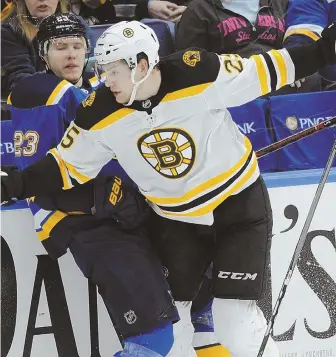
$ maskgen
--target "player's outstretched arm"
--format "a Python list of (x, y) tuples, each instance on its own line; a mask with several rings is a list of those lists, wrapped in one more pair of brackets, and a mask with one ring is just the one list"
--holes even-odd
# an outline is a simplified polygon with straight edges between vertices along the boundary
[(107, 149), (102, 143), (101, 132), (82, 129), (73, 122), (65, 133), (61, 143), (55, 148), (50, 150), (47, 156), (22, 171), (7, 172), (8, 176), (3, 176), (1, 182), (1, 189), (2, 193), (1, 202), (7, 201), (12, 198), (22, 199), (39, 195), (50, 194), (62, 188), (67, 189), (72, 188), (74, 181), (82, 184), (96, 177), (101, 169), (114, 155), (112, 151)]
[(327, 65), (336, 63), (335, 43), (336, 39), (336, 22), (323, 30), (321, 39), (311, 44), (298, 46), (279, 50), (273, 50), (259, 55), (255, 55), (248, 59), (244, 59), (237, 55), (233, 54), (227, 54), (219, 55), (220, 62), (220, 66), (213, 90), (209, 94), (209, 102), (215, 102), (218, 107), (219, 100), (227, 107), (239, 106), (278, 89), (295, 81), (306, 77), (316, 72), (320, 69)]
[(63, 186), (62, 179), (57, 163), (52, 156), (48, 155), (47, 156), (26, 168), (22, 171), (8, 171), (5, 176), (1, 175), (1, 203), (4, 203), (12, 198), (22, 199), (42, 194), (48, 194), (60, 189)]

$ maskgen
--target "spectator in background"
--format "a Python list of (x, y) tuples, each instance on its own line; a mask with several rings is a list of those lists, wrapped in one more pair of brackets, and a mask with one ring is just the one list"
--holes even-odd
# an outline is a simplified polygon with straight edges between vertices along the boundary
[(141, 20), (145, 18), (151, 18), (174, 22), (178, 22), (180, 19), (182, 14), (186, 8), (187, 1), (181, 0), (168, 1), (160, 0), (108, 0), (104, 1), (98, 0), (70, 0), (70, 8), (72, 12), (83, 17), (88, 24), (91, 25), (107, 23), (114, 23), (125, 20)]
[(234, 53), (238, 54), (242, 57), (247, 57), (274, 49), (282, 48), (281, 46), (285, 31), (285, 27), (283, 19), (284, 11), (278, 14), (273, 8), (273, 4), (269, 6), (267, 0), (249, 0), (245, 1), (231, 0), (193, 0), (182, 16), (177, 29), (176, 44), (178, 50), (194, 46), (218, 53)]
[[(285, 34), (284, 47), (290, 47), (299, 44), (310, 43), (317, 40), (321, 37), (321, 33), (324, 27), (336, 20), (336, 1), (320, 0), (290, 0), (286, 18), (287, 29)], [(330, 86), (335, 88), (336, 80), (336, 65), (326, 67), (319, 72), (322, 76), (326, 87)]]
[[(243, 1), (239, 0), (193, 0), (183, 14), (181, 19), (177, 27), (176, 40), (176, 47), (178, 51), (190, 47), (198, 47), (218, 53), (234, 53), (247, 58), (257, 54), (263, 53), (273, 49), (280, 49), (285, 35), (285, 16), (287, 5), (287, 0), (247, 0)], [(309, 79), (302, 87), (300, 82), (296, 83), (299, 89), (287, 86), (276, 92), (278, 94), (285, 94), (302, 91), (320, 90), (319, 81), (314, 87)], [(312, 81), (315, 85), (316, 80)]]
[(173, 1), (149, 0), (148, 3), (148, 12), (150, 17), (172, 22), (177, 23), (180, 19), (182, 15), (186, 8), (187, 1), (179, 0)]
[(67, 0), (14, 0), (13, 4), (7, 17), (1, 26), (1, 77), (2, 81), (1, 94), (2, 98), (7, 97), (9, 93), (17, 82), (26, 77), (44, 69), (43, 63), (38, 55), (37, 43), (35, 39), (38, 29), (38, 25), (41, 20), (46, 17), (57, 12), (68, 12), (68, 7)]
[(90, 25), (102, 24), (106, 23), (111, 24), (117, 22), (116, 12), (114, 5), (115, 2), (110, 0), (100, 1), (102, 0), (70, 0), (70, 11), (80, 16)]

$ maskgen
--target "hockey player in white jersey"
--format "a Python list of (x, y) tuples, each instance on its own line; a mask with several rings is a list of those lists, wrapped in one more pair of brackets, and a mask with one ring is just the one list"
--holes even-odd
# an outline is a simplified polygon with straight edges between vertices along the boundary
[[(23, 198), (54, 191), (56, 187), (71, 188), (74, 180), (81, 184), (95, 177), (105, 163), (115, 156), (153, 208), (152, 236), (163, 263), (168, 271), (168, 280), (175, 299), (179, 301), (191, 301), (197, 293), (204, 272), (213, 261), (213, 293), (215, 297), (213, 308), (215, 328), (221, 343), (229, 348), (232, 357), (251, 357), (257, 354), (266, 326), (265, 318), (256, 303), (265, 289), (265, 278), (271, 239), (272, 215), (268, 194), (259, 172), (257, 161), (249, 140), (239, 132), (226, 108), (240, 105), (313, 73), (324, 66), (336, 62), (335, 48), (336, 32), (335, 23), (324, 30), (321, 39), (310, 45), (269, 52), (245, 60), (236, 55), (219, 55), (195, 48), (174, 54), (159, 61), (157, 38), (151, 29), (139, 22), (123, 22), (111, 27), (102, 34), (96, 45), (97, 69), (107, 73), (106, 86), (99, 89), (77, 111), (76, 118), (65, 134), (62, 142), (43, 159), (20, 173), (12, 173), (2, 180), (2, 201), (12, 197)], [(279, 353), (274, 342), (270, 342), (263, 356), (278, 357)]]

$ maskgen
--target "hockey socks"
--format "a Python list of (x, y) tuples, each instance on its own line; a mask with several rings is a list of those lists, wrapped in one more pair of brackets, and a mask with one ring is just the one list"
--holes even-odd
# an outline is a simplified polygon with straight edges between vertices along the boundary
[(176, 302), (176, 306), (180, 317), (179, 321), (173, 325), (174, 331), (174, 343), (172, 348), (167, 357), (195, 357), (196, 355), (194, 350), (192, 346), (192, 341), (194, 332), (194, 328), (191, 321), (191, 315), (190, 311), (191, 307), (191, 302)]
[(229, 357), (230, 355), (229, 351), (220, 344), (214, 332), (214, 327), (212, 314), (212, 310), (213, 298), (209, 304), (204, 307), (201, 311), (192, 313), (192, 322), (194, 326), (195, 332), (193, 338), (193, 346), (195, 350), (198, 357)]
[(173, 333), (173, 327), (171, 322), (168, 322), (163, 325), (143, 334), (126, 338), (123, 351), (119, 352), (113, 356), (117, 357), (163, 357), (167, 356), (173, 345), (174, 340)]
[[(257, 356), (267, 325), (265, 317), (255, 301), (251, 300), (244, 300), (222, 299), (215, 298), (213, 305), (213, 318), (216, 335), (221, 343), (229, 349), (232, 357), (246, 357)], [(274, 340), (270, 338), (263, 355), (265, 357), (279, 357), (279, 351)]]

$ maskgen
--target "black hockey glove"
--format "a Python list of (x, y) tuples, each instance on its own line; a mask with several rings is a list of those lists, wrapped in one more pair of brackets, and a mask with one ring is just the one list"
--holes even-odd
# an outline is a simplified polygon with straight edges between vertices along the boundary
[(15, 180), (13, 180), (13, 174), (18, 169), (14, 166), (2, 166), (1, 169), (1, 206), (9, 206), (15, 203), (15, 201), (11, 199), (14, 198), (9, 193), (13, 191), (11, 186), (15, 185)]
[(146, 221), (150, 213), (150, 208), (145, 199), (136, 189), (123, 183), (119, 177), (115, 176), (113, 177), (100, 177), (95, 180), (94, 197), (94, 205), (92, 212), (98, 219), (108, 218), (112, 218), (119, 222), (122, 229), (128, 230), (132, 230), (136, 228)]
[(333, 22), (333, 23), (329, 25), (324, 29), (322, 33), (321, 38), (318, 42), (319, 42), (324, 55), (325, 61), (329, 64), (336, 64), (336, 22)]

